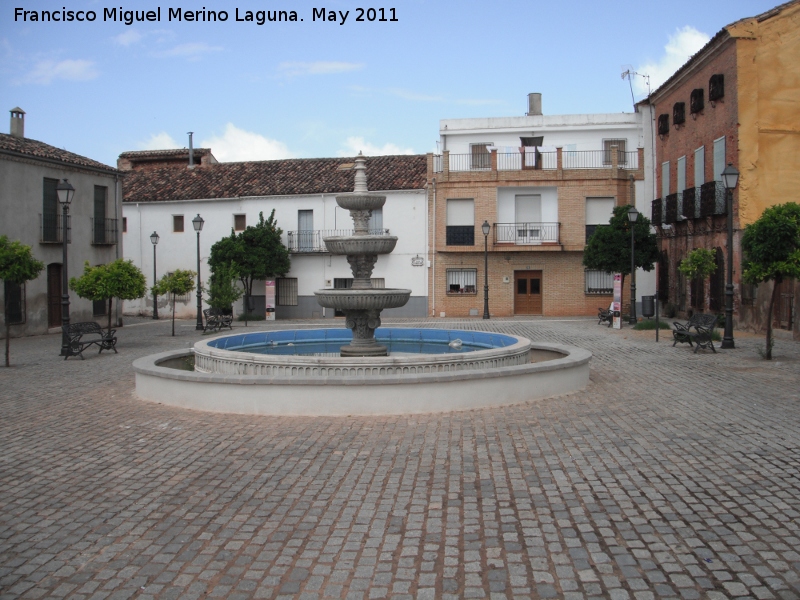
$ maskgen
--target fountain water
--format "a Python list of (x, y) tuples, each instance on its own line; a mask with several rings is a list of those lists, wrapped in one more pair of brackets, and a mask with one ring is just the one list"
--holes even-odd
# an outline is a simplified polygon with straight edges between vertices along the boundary
[(388, 354), (387, 347), (378, 344), (374, 337), (375, 331), (381, 324), (380, 314), (383, 309), (405, 306), (412, 291), (404, 289), (373, 289), (371, 277), (378, 256), (391, 253), (394, 249), (398, 238), (394, 236), (369, 234), (368, 226), (373, 210), (384, 206), (386, 196), (368, 194), (365, 159), (360, 152), (355, 162), (355, 183), (353, 193), (337, 196), (336, 201), (339, 206), (349, 211), (354, 223), (354, 235), (323, 238), (330, 254), (346, 256), (353, 275), (353, 283), (351, 289), (337, 290), (320, 290), (315, 292), (319, 305), (338, 310), (345, 314), (347, 328), (353, 331), (352, 343), (341, 348), (340, 353), (342, 357), (368, 357), (384, 356)]

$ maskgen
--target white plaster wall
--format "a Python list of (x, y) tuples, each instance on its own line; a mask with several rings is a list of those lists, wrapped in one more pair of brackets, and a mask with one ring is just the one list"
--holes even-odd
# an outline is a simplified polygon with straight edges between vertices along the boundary
[[(196, 270), (197, 254), (197, 238), (190, 221), (199, 213), (205, 222), (200, 236), (201, 278), (204, 283), (210, 275), (207, 262), (211, 246), (220, 239), (230, 235), (235, 214), (247, 214), (247, 225), (255, 225), (261, 210), (267, 219), (274, 208), (277, 225), (283, 230), (282, 240), (287, 243), (287, 232), (298, 230), (298, 210), (312, 210), (314, 214), (313, 230), (353, 229), (353, 224), (348, 213), (337, 206), (334, 195), (320, 195), (240, 198), (149, 203), (125, 203), (122, 214), (127, 218), (127, 232), (125, 236), (125, 257), (134, 261), (145, 272), (149, 288), (153, 279), (153, 247), (148, 236), (155, 230), (161, 235), (157, 250), (157, 278), (178, 268)], [(411, 260), (415, 255), (426, 256), (427, 227), (426, 194), (424, 190), (376, 192), (387, 197), (383, 210), (383, 226), (400, 239), (392, 255), (379, 257), (372, 277), (385, 277), (387, 287), (412, 289), (412, 297), (427, 297), (427, 275), (425, 267), (411, 267)], [(298, 296), (313, 296), (314, 290), (333, 286), (333, 278), (353, 277), (345, 257), (314, 253), (304, 254), (291, 254), (291, 269), (287, 276), (298, 278)], [(152, 296), (140, 301), (126, 303), (126, 314), (152, 314)], [(196, 314), (196, 298), (193, 293), (188, 302), (176, 305), (176, 315), (189, 318)], [(184, 214), (184, 233), (174, 233), (172, 216)], [(264, 295), (262, 284), (256, 281), (253, 291), (254, 295)], [(166, 298), (159, 301), (159, 311), (167, 310)]]

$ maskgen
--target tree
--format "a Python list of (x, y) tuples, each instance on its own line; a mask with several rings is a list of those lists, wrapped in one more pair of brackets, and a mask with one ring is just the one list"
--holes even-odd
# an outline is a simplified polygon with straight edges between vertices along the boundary
[(238, 277), (244, 287), (245, 307), (245, 320), (249, 311), (249, 300), (252, 295), (252, 287), (255, 280), (284, 276), (290, 270), (290, 262), (288, 250), (281, 241), (282, 230), (277, 226), (274, 209), (268, 219), (264, 220), (263, 213), (259, 213), (259, 222), (254, 226), (249, 226), (237, 235), (232, 231), (230, 236), (218, 241), (212, 246), (208, 264), (213, 272), (222, 266), (234, 266)]
[[(622, 289), (624, 289), (625, 276), (631, 272), (631, 224), (628, 218), (629, 205), (615, 207), (608, 226), (598, 226), (588, 241), (584, 250), (583, 265), (589, 269), (613, 273), (622, 273)], [(658, 250), (655, 235), (650, 231), (651, 221), (639, 212), (634, 228), (635, 254), (635, 266), (649, 272), (658, 258)]]
[(780, 284), (785, 278), (800, 278), (800, 204), (790, 202), (767, 208), (758, 220), (746, 226), (742, 238), (742, 250), (745, 257), (742, 278), (746, 283), (755, 284), (762, 282), (773, 281), (773, 289), (769, 305), (767, 317), (766, 351), (765, 359), (772, 359), (772, 314)]
[(131, 300), (143, 297), (146, 292), (146, 281), (142, 271), (130, 260), (119, 259), (107, 265), (100, 265), (93, 267), (86, 262), (84, 268), (84, 274), (78, 278), (72, 278), (69, 285), (80, 297), (94, 301), (103, 301), (108, 300), (108, 331), (111, 331), (113, 301), (114, 297), (124, 300)]
[(209, 280), (207, 303), (212, 307), (222, 310), (227, 310), (231, 309), (233, 303), (243, 296), (243, 290), (236, 286), (235, 282), (238, 277), (238, 273), (234, 264), (218, 264), (212, 271)]
[[(11, 241), (3, 234), (0, 238), (0, 278), (5, 282), (20, 286), (31, 280), (36, 279), (45, 267), (44, 263), (34, 258), (31, 252), (31, 247), (23, 244), (18, 241)], [(5, 349), (5, 366), (10, 367), (10, 344), (9, 299), (8, 294), (4, 294)]]
[(196, 273), (190, 270), (182, 270), (178, 269), (173, 272), (165, 275), (152, 287), (152, 292), (158, 295), (172, 294), (172, 336), (175, 336), (175, 301), (176, 295), (184, 295), (194, 290)]

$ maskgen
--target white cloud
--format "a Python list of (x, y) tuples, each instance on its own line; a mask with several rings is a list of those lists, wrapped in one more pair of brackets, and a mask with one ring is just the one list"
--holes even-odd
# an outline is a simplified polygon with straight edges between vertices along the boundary
[(161, 132), (157, 134), (152, 134), (148, 140), (139, 144), (140, 149), (145, 150), (160, 150), (181, 148), (182, 146), (175, 141), (167, 132)]
[(422, 94), (408, 90), (399, 88), (388, 88), (388, 93), (406, 100), (424, 102), (443, 102), (444, 98), (441, 96), (437, 96)]
[(272, 160), (290, 158), (294, 156), (284, 143), (279, 141), (270, 139), (259, 134), (238, 128), (231, 123), (227, 123), (223, 136), (212, 136), (201, 141), (200, 146), (210, 148), (214, 156), (221, 162), (233, 162), (255, 160)]
[(122, 46), (127, 47), (140, 41), (143, 37), (143, 35), (137, 31), (131, 29), (124, 32), (112, 38), (116, 43)]
[(222, 50), (222, 48), (217, 46), (212, 46), (204, 42), (198, 42), (183, 44), (176, 46), (169, 50), (158, 52), (155, 56), (164, 57), (186, 58), (192, 60), (197, 60), (203, 55)]
[[(710, 36), (690, 26), (686, 26), (677, 30), (670, 37), (664, 49), (665, 53), (659, 60), (646, 63), (638, 68), (638, 72), (650, 76), (651, 89), (655, 90), (682, 66), (691, 56), (697, 52), (710, 40)], [(646, 94), (648, 90), (645, 78), (638, 77), (633, 80), (634, 90), (639, 94)]]
[(61, 79), (69, 81), (87, 81), (95, 78), (99, 75), (94, 62), (86, 60), (77, 60), (67, 59), (62, 61), (46, 60), (38, 62), (34, 67), (31, 73), (24, 78), (24, 83), (31, 83), (47, 85), (54, 80)]
[(316, 62), (284, 62), (279, 64), (278, 68), (286, 74), (290, 76), (334, 74), (348, 72), (361, 69), (365, 65), (358, 63), (353, 63), (330, 61), (318, 61)]
[(360, 152), (367, 156), (417, 154), (412, 148), (403, 148), (391, 143), (387, 143), (380, 147), (368, 142), (362, 137), (351, 136), (347, 138), (342, 149), (338, 150), (338, 155), (344, 157), (356, 156)]

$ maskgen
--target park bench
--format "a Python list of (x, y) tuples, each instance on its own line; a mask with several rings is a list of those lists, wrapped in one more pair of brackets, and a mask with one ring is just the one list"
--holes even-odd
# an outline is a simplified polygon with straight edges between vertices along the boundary
[(113, 329), (107, 332), (98, 324), (94, 322), (81, 322), (62, 326), (62, 329), (68, 340), (67, 351), (65, 356), (65, 360), (70, 356), (80, 356), (83, 361), (84, 358), (82, 352), (88, 347), (92, 345), (98, 345), (100, 354), (103, 350), (113, 350), (117, 353), (115, 346), (117, 341), (115, 334), (116, 330)]
[(217, 308), (210, 308), (203, 311), (203, 314), (205, 318), (204, 332), (221, 330), (222, 328), (226, 327), (232, 330), (233, 314), (224, 314), (222, 310)]
[(600, 307), (598, 310), (598, 318), (599, 320), (597, 324), (608, 323), (608, 327), (611, 327), (613, 323), (614, 311)]
[(694, 346), (694, 352), (696, 353), (698, 348), (711, 348), (714, 353), (716, 353), (713, 343), (713, 334), (717, 321), (717, 316), (713, 314), (694, 314), (685, 325), (674, 321), (673, 337), (674, 339), (673, 347), (678, 343), (689, 343), (690, 346)]

